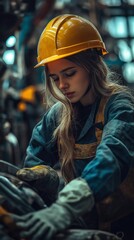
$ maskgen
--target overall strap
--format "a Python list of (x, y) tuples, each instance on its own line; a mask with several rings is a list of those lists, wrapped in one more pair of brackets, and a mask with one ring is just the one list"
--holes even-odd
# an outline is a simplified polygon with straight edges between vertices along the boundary
[[(101, 140), (103, 130), (104, 120), (104, 112), (107, 101), (109, 97), (102, 97), (100, 101), (100, 102), (96, 116), (95, 121), (95, 133), (97, 141), (91, 143), (85, 144), (75, 144), (74, 153), (74, 159), (88, 159), (95, 156), (96, 152), (96, 149)], [(99, 124), (102, 124), (102, 128), (99, 127)]]
[[(104, 126), (104, 113), (106, 104), (109, 98), (110, 97), (105, 96), (104, 95), (101, 99), (98, 110), (96, 116), (95, 120), (95, 124), (97, 125), (97, 123), (102, 123), (102, 126)], [(101, 140), (102, 136), (103, 128), (101, 130), (100, 128), (96, 126), (96, 128), (95, 129), (95, 134), (97, 139), (97, 143), (99, 144)]]

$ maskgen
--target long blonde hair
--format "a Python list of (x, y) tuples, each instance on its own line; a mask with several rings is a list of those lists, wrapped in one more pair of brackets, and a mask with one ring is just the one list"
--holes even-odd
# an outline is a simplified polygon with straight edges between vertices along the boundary
[[(48, 76), (48, 71), (46, 66), (46, 101), (49, 106), (51, 106), (51, 102), (61, 101), (61, 111), (59, 115), (59, 120), (58, 125), (53, 134), (53, 136), (57, 141), (59, 152), (59, 156), (61, 164), (61, 168), (62, 174), (66, 182), (70, 181), (74, 178), (75, 174), (74, 166), (73, 162), (74, 158), (74, 146), (75, 142), (72, 129), (72, 123), (74, 119), (74, 113), (72, 105), (68, 99), (55, 87), (53, 83)], [(109, 96), (113, 94), (121, 91), (126, 88), (112, 80), (117, 76), (111, 71), (109, 69), (102, 58), (94, 48), (89, 50), (83, 51), (77, 54), (65, 58), (86, 69), (89, 73), (93, 91), (96, 96)]]

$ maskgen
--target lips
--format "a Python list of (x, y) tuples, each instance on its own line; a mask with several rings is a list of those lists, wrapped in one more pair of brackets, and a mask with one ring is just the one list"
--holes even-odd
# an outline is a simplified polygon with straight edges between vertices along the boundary
[(72, 98), (74, 96), (74, 92), (68, 92), (70, 93), (65, 93), (65, 96), (68, 98)]

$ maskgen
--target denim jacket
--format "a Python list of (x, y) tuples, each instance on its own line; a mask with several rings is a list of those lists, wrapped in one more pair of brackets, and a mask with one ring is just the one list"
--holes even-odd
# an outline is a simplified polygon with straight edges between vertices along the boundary
[[(104, 112), (102, 115), (103, 120), (96, 122), (96, 117), (99, 107), (100, 99), (97, 99), (95, 103), (92, 106), (88, 117), (78, 137), (77, 137), (75, 146), (76, 156), (74, 160), (74, 164), (76, 171), (76, 177), (81, 177), (85, 179), (94, 193), (96, 200), (100, 200), (115, 191), (115, 190), (125, 178), (131, 166), (134, 165), (134, 103), (126, 92), (113, 94), (104, 104)], [(48, 165), (52, 167), (59, 161), (57, 143), (52, 138), (53, 132), (57, 125), (57, 119), (60, 104), (58, 103), (45, 113), (41, 121), (37, 124), (33, 130), (32, 136), (27, 151), (27, 155), (24, 163), (25, 167), (30, 167), (41, 164)], [(102, 134), (99, 144), (96, 134), (96, 128), (103, 133)], [(89, 147), (91, 151), (88, 151)]]

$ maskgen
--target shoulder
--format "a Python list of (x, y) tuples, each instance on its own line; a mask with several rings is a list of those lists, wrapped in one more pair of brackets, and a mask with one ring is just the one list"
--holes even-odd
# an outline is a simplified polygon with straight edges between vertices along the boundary
[(47, 110), (43, 117), (42, 121), (44, 122), (45, 121), (48, 125), (49, 123), (52, 124), (52, 122), (56, 124), (56, 123), (58, 120), (61, 112), (62, 106), (61, 102), (56, 102), (58, 103), (55, 103), (52, 107)]
[(47, 110), (47, 115), (58, 115), (60, 112), (62, 107), (62, 103), (60, 102), (56, 102), (58, 103), (55, 103), (52, 107)]
[(130, 115), (134, 117), (134, 98), (130, 92), (128, 91), (123, 91), (121, 92), (112, 94), (108, 99), (105, 107), (105, 116), (111, 115), (111, 117), (114, 115), (121, 114), (119, 115), (124, 115), (125, 117), (125, 113), (127, 118), (128, 114), (130, 117)]
[(131, 93), (132, 92), (127, 91), (123, 91), (121, 92), (115, 93), (110, 96), (107, 102), (106, 107), (106, 108), (114, 106), (115, 107), (130, 107), (134, 108), (134, 98)]
[(58, 122), (58, 118), (60, 111), (61, 107), (61, 103), (57, 102), (59, 103), (54, 104), (50, 109), (48, 109), (42, 117), (40, 121), (36, 124), (33, 130), (34, 135), (39, 134), (44, 137), (44, 133), (47, 136), (51, 135), (51, 134), (57, 126)]

